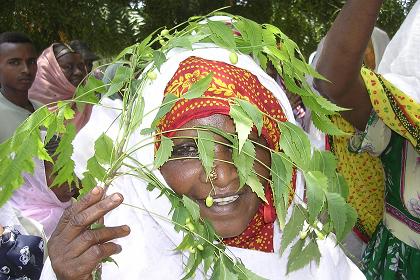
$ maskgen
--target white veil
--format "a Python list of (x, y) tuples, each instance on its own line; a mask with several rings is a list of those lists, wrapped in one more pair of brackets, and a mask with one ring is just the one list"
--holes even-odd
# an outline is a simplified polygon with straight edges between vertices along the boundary
[(384, 54), (381, 62), (377, 71), (398, 88), (411, 97), (418, 103), (420, 103), (420, 35), (420, 2), (416, 2), (409, 14), (389, 44)]

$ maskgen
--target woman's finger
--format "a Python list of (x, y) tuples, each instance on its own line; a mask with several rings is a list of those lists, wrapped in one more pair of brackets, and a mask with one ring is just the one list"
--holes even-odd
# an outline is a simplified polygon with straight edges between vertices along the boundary
[(79, 201), (75, 203), (70, 207), (65, 210), (55, 230), (51, 236), (60, 235), (63, 230), (64, 230), (71, 219), (73, 217), (82, 211), (96, 203), (102, 198), (103, 193), (103, 189), (99, 187), (95, 187), (95, 188), (91, 190), (88, 194), (83, 197)]
[(85, 231), (87, 227), (102, 217), (107, 213), (121, 204), (123, 200), (123, 196), (119, 193), (115, 193), (98, 202), (78, 213), (77, 213), (70, 218), (63, 232), (62, 237), (69, 241), (74, 240), (81, 232)]
[(89, 248), (87, 251), (77, 258), (78, 263), (80, 264), (78, 268), (77, 274), (81, 276), (86, 275), (92, 272), (102, 260), (112, 255), (120, 253), (122, 249), (120, 245), (112, 242), (102, 244), (98, 244)]
[(72, 249), (70, 257), (73, 258), (77, 257), (81, 255), (91, 247), (97, 244), (101, 244), (117, 238), (126, 237), (130, 232), (130, 228), (126, 225), (122, 226), (112, 227), (107, 227), (91, 230), (87, 230), (82, 233), (75, 239), (69, 244)]

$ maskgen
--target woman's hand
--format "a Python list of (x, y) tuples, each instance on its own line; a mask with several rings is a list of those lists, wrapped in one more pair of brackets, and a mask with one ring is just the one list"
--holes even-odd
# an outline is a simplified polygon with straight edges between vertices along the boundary
[(121, 246), (109, 241), (118, 238), (126, 236), (130, 233), (130, 229), (127, 225), (115, 227), (104, 227), (96, 229), (90, 229), (91, 225), (102, 218), (107, 213), (121, 204), (123, 200), (122, 194), (116, 193), (102, 200), (104, 189), (96, 187), (78, 202), (74, 204), (65, 211), (56, 229), (53, 233), (48, 243), (48, 251), (52, 266), (57, 278), (61, 280), (80, 279), (92, 279), (92, 272), (103, 259), (117, 253), (121, 252)]

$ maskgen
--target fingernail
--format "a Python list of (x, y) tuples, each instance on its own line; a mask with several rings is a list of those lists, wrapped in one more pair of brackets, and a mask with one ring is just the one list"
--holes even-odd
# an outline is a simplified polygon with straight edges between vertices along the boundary
[(93, 193), (91, 194), (98, 195), (100, 193), (100, 189), (97, 185), (95, 188), (93, 188), (91, 192)]
[(122, 250), (122, 249), (121, 245), (117, 244), (117, 254), (121, 252)]
[(114, 202), (120, 202), (122, 199), (120, 195), (116, 193), (111, 196), (111, 200)]
[(130, 230), (129, 226), (125, 225), (123, 227), (122, 225), (122, 230), (126, 232), (130, 232)]

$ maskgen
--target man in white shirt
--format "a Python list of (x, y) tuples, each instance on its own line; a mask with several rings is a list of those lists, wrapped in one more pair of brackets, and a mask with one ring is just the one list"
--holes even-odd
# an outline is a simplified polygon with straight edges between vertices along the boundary
[(15, 130), (34, 110), (33, 104), (28, 99), (28, 91), (34, 80), (37, 70), (37, 53), (31, 40), (26, 35), (15, 32), (5, 32), (0, 34), (0, 93), (0, 143), (4, 142), (12, 135)]

